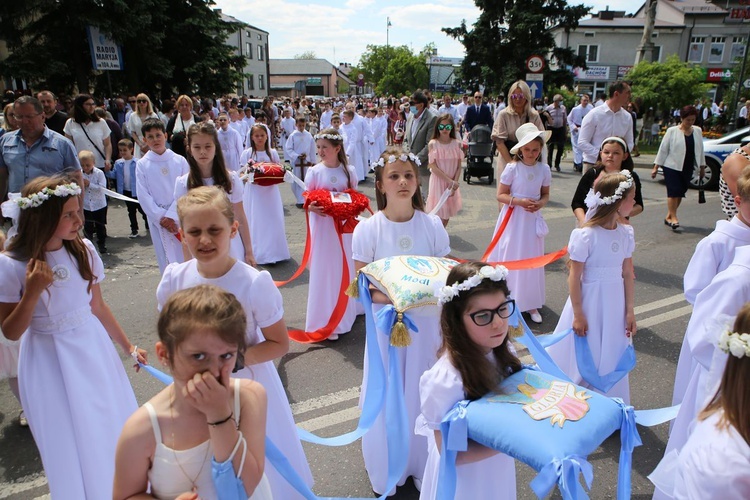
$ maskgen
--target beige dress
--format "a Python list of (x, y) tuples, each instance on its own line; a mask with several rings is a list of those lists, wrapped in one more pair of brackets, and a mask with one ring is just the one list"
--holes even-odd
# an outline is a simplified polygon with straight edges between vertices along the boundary
[[(508, 139), (514, 142), (518, 142), (515, 133), (522, 124), (530, 122), (537, 126), (538, 129), (543, 131), (545, 129), (538, 112), (534, 109), (530, 109), (528, 114), (518, 115), (512, 108), (512, 106), (508, 106), (499, 113), (494, 123), (491, 137), (495, 141)], [(498, 168), (497, 173), (497, 179), (505, 168), (506, 163), (502, 156), (498, 154), (497, 161)], [(544, 151), (542, 157), (547, 157)]]

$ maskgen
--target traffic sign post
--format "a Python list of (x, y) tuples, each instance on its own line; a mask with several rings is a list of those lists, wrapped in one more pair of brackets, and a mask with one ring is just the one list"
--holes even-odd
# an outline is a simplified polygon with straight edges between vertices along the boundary
[(541, 73), (545, 66), (545, 62), (543, 57), (538, 55), (531, 55), (526, 61), (526, 67), (529, 72), (536, 73)]
[(542, 98), (543, 94), (543, 73), (526, 73), (526, 82), (530, 89), (531, 93), (533, 99), (537, 99)]

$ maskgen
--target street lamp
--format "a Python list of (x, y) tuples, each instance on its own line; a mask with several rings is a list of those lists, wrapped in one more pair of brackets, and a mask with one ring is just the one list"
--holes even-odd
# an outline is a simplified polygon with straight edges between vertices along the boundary
[[(388, 71), (390, 55), (389, 50), (389, 29), (392, 25), (388, 16), (387, 18), (387, 22), (386, 29), (387, 33), (386, 44), (386, 69), (384, 77), (387, 75)], [(386, 96), (387, 94), (387, 89), (382, 89), (386, 91)]]

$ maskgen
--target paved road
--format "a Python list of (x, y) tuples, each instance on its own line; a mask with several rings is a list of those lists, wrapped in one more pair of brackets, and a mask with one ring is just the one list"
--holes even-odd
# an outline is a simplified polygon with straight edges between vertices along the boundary
[[(636, 233), (636, 312), (639, 328), (635, 341), (639, 362), (631, 377), (632, 400), (636, 408), (654, 408), (669, 405), (677, 358), (691, 309), (682, 296), (682, 276), (696, 243), (711, 231), (715, 222), (721, 215), (717, 193), (708, 193), (708, 204), (697, 205), (697, 193), (691, 191), (680, 212), (683, 234), (672, 233), (662, 222), (666, 212), (665, 186), (648, 179), (648, 170), (641, 170), (646, 211), (633, 220)], [(325, 436), (337, 435), (355, 428), (364, 346), (364, 325), (360, 317), (351, 333), (337, 341), (308, 346), (293, 344), (289, 353), (280, 360), (277, 367), (288, 392), (297, 424)], [(109, 212), (110, 254), (103, 257), (108, 275), (102, 287), (107, 301), (135, 344), (151, 348), (155, 341), (155, 290), (160, 277), (148, 236), (129, 241), (126, 209), (116, 204)], [(29, 431), (17, 426), (18, 405), (4, 382), (0, 388), (0, 500), (44, 498), (48, 491), (39, 458)], [(304, 445), (316, 481), (315, 490), (318, 495), (374, 497), (363, 466), (359, 442), (339, 449)], [(479, 258), (490, 239), (498, 215), (494, 185), (462, 185), (464, 210), (449, 223), (453, 253), (462, 258)], [(553, 172), (552, 199), (543, 212), (551, 230), (546, 240), (547, 252), (564, 247), (575, 224), (568, 204), (578, 180), (569, 161), (563, 162), (563, 173)], [(635, 450), (633, 461), (633, 498), (650, 498), (653, 489), (646, 478), (662, 455), (667, 436), (666, 424), (650, 429), (639, 429), (645, 445)], [(286, 279), (295, 270), (304, 245), (304, 214), (295, 208), (289, 187), (282, 186), (289, 242), (294, 260), (268, 268), (276, 279)], [(611, 439), (589, 457), (596, 471), (592, 498), (611, 498), (615, 496), (619, 439)], [(559, 261), (547, 267), (547, 303), (542, 312), (545, 322), (535, 330), (540, 333), (553, 331), (567, 296), (565, 262)], [(302, 328), (308, 291), (306, 274), (282, 289), (288, 326)], [(129, 374), (140, 403), (147, 401), (161, 386), (146, 374)], [(518, 464), (518, 498), (535, 498), (527, 485), (534, 475), (530, 468)], [(398, 491), (396, 499), (416, 499), (419, 495), (410, 482)], [(373, 196), (373, 181), (361, 185), (364, 192)]]

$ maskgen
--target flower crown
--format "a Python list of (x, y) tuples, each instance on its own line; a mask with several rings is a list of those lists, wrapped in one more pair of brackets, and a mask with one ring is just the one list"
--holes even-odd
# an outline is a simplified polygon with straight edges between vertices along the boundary
[(732, 355), (738, 358), (742, 358), (743, 356), (750, 357), (750, 334), (746, 333), (737, 333), (726, 330), (721, 333), (721, 335), (717, 346), (724, 352)]
[(494, 266), (486, 265), (479, 269), (478, 273), (466, 279), (465, 281), (448, 286), (443, 286), (436, 290), (435, 295), (440, 305), (444, 304), (451, 301), (463, 291), (469, 290), (479, 285), (484, 279), (488, 278), (494, 281), (501, 281), (507, 278), (508, 274), (508, 269), (504, 266), (500, 265)]
[(46, 187), (40, 191), (24, 197), (14, 193), (9, 194), (9, 200), (1, 204), (2, 214), (6, 217), (17, 220), (21, 210), (40, 206), (52, 196), (61, 197), (61, 198), (80, 195), (81, 189), (78, 184), (71, 182), (72, 183), (59, 185), (53, 189)]
[(633, 187), (633, 179), (629, 170), (623, 170), (619, 172), (627, 178), (623, 182), (622, 180), (612, 196), (602, 197), (600, 192), (595, 192), (591, 189), (585, 199), (585, 203), (588, 208), (593, 208), (604, 205), (611, 205), (623, 197), (624, 192)]
[(344, 139), (342, 135), (338, 134), (316, 134), (314, 137), (315, 140), (324, 139), (335, 141), (343, 141)]
[[(394, 163), (399, 160), (405, 162), (410, 160), (416, 164), (417, 166), (421, 166), (421, 160), (417, 156), (410, 152), (411, 153), (403, 153), (399, 156), (393, 155), (389, 155), (387, 161), (389, 164)], [(385, 161), (383, 157), (380, 157), (378, 161), (373, 165), (383, 167), (385, 166)]]

